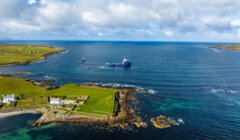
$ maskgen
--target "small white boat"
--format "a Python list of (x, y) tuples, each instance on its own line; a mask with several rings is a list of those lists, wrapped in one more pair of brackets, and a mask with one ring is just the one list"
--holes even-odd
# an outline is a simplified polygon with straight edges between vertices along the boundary
[(85, 57), (82, 57), (81, 61), (84, 62), (86, 61)]

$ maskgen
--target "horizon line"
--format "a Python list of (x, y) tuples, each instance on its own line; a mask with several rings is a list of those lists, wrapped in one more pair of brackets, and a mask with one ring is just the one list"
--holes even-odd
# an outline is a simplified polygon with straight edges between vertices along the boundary
[(141, 40), (143, 41), (139, 40), (0, 40), (0, 42), (10, 42), (19, 41), (23, 41), (38, 42), (36, 41), (44, 42), (51, 41), (49, 42), (54, 41), (64, 41), (68, 42), (72, 41), (79, 42), (170, 42), (175, 43), (173, 42), (178, 43), (176, 42), (183, 43), (227, 43), (240, 44), (240, 42), (224, 42), (208, 41), (165, 41), (149, 40)]

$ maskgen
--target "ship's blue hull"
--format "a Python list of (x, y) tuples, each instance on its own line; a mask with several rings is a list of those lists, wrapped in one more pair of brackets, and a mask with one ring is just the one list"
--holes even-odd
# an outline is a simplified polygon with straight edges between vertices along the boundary
[(130, 67), (131, 65), (131, 63), (129, 62), (127, 63), (123, 63), (125, 64), (119, 63), (108, 63), (105, 65), (110, 66), (116, 67), (114, 66), (121, 67)]

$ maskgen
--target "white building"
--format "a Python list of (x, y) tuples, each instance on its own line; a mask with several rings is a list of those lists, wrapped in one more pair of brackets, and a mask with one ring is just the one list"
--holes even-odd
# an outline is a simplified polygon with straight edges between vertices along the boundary
[(60, 98), (51, 98), (50, 100), (50, 104), (59, 104), (60, 102)]
[(8, 105), (11, 101), (12, 102), (16, 101), (15, 95), (13, 94), (11, 95), (9, 95), (3, 96), (3, 103), (8, 103)]

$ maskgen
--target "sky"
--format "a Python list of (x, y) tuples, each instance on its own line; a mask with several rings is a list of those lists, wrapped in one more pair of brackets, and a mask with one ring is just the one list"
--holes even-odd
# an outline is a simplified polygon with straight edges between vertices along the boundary
[(0, 0), (0, 40), (93, 40), (148, 41), (190, 41), (213, 42), (240, 42), (240, 0)]

